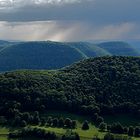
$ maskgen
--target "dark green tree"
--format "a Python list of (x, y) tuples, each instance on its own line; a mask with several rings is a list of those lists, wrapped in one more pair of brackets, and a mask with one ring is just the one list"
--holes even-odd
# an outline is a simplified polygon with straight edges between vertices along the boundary
[(58, 125), (58, 118), (54, 118), (52, 121), (52, 125), (53, 127), (57, 127)]
[(88, 130), (89, 128), (88, 121), (87, 120), (85, 121), (84, 122), (82, 126), (83, 131), (84, 130)]
[(27, 122), (24, 120), (22, 120), (21, 123), (21, 127), (23, 127), (27, 126)]
[(134, 133), (135, 137), (139, 137), (140, 135), (140, 128), (138, 127), (136, 127), (134, 131)]
[(101, 124), (100, 122), (99, 128), (101, 131), (105, 131), (107, 128), (107, 124), (103, 122)]
[(72, 126), (72, 120), (70, 118), (66, 118), (65, 121), (65, 125), (67, 128), (71, 128)]
[(49, 116), (47, 120), (47, 125), (50, 126), (52, 125), (52, 120), (53, 120), (51, 116)]
[(133, 126), (130, 126), (128, 130), (128, 136), (133, 136), (134, 134), (134, 130)]
[(64, 127), (64, 119), (62, 118), (61, 117), (58, 121), (58, 127)]

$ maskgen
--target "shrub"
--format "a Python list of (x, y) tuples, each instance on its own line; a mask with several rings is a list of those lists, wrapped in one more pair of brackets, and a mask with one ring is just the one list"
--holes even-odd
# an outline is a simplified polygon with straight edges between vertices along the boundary
[(72, 120), (70, 118), (66, 118), (65, 121), (65, 125), (67, 128), (71, 128)]
[(100, 122), (99, 128), (101, 131), (105, 131), (107, 127), (107, 124), (103, 122), (101, 124)]
[(83, 131), (84, 130), (88, 130), (89, 128), (88, 121), (85, 121), (82, 126)]
[(23, 127), (27, 126), (27, 122), (24, 120), (22, 120), (21, 123), (21, 127)]

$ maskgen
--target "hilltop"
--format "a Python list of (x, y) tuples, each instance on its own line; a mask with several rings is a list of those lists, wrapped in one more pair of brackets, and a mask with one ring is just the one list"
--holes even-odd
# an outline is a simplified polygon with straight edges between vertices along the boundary
[(43, 70), (59, 69), (66, 66), (70, 65), (81, 60), (93, 57), (112, 56), (116, 55), (119, 56), (138, 56), (140, 55), (139, 51), (135, 48), (124, 42), (109, 42), (97, 44), (86, 42), (54, 42), (50, 41), (32, 42), (14, 42), (0, 41), (0, 71), (8, 71), (22, 69)]

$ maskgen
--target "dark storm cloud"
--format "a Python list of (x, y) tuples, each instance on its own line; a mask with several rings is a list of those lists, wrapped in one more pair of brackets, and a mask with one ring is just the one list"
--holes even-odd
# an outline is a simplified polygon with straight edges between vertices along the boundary
[[(0, 20), (9, 21), (27, 21), (56, 20), (84, 20), (101, 23), (122, 22), (136, 22), (140, 21), (140, 16), (139, 12), (140, 12), (139, 6), (140, 4), (140, 0), (84, 0), (80, 2), (66, 4), (54, 4), (46, 3), (42, 4), (42, 3), (38, 4), (32, 3), (34, 2), (29, 2), (29, 0), (23, 3), (23, 1), (24, 0), (19, 0), (20, 4), (18, 3), (14, 5), (10, 5), (12, 9), (2, 9), (0, 13)], [(22, 2), (23, 4), (23, 6), (22, 7)]]

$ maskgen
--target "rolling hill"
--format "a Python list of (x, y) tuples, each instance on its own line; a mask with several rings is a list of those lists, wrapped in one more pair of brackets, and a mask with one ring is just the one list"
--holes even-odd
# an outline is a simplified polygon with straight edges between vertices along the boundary
[(2, 40), (0, 40), (0, 45), (5, 45), (10, 44), (10, 42)]
[(138, 56), (140, 55), (139, 51), (135, 48), (126, 43), (122, 42), (109, 42), (97, 44), (86, 42), (54, 42), (50, 41), (34, 42), (16, 42), (0, 41), (0, 71), (8, 71), (20, 69), (57, 69), (70, 65), (75, 62), (92, 57), (110, 56), (115, 55), (122, 56)]
[(97, 45), (92, 43), (84, 42), (72, 42), (74, 43), (71, 42), (67, 44), (71, 45), (70, 46), (75, 48), (83, 53), (88, 57), (96, 57), (110, 55), (112, 54), (107, 51), (101, 48)]
[(0, 67), (0, 71), (6, 71), (20, 69), (55, 69), (63, 67), (67, 65), (69, 65), (84, 58), (84, 56), (76, 50), (75, 49), (70, 47), (67, 45), (62, 43), (48, 42), (28, 42), (26, 43), (22, 43), (8, 46), (1, 51), (0, 52), (0, 63), (1, 63)]
[(131, 40), (127, 41), (130, 45), (134, 47), (136, 50), (140, 52), (140, 41), (138, 40), (132, 41), (134, 40)]
[(98, 44), (99, 47), (107, 51), (113, 55), (122, 56), (139, 56), (140, 54), (140, 52), (132, 46), (125, 42), (106, 42)]

